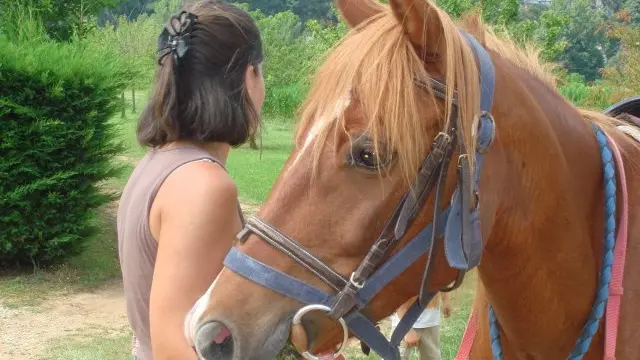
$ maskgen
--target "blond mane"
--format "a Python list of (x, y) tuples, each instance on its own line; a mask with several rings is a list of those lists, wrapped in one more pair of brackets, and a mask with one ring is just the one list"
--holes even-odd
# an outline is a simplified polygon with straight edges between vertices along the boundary
[[(301, 119), (296, 138), (297, 147), (303, 146), (310, 131), (314, 137), (313, 161), (316, 165), (331, 131), (347, 131), (350, 125), (345, 122), (344, 109), (350, 99), (358, 101), (364, 111), (367, 121), (362, 131), (367, 133), (375, 145), (394, 152), (400, 167), (407, 179), (412, 179), (419, 168), (430, 145), (429, 141), (436, 133), (425, 135), (427, 131), (440, 131), (451, 112), (454, 86), (458, 90), (459, 98), (458, 112), (462, 126), (461, 131), (472, 155), (476, 144), (472, 140), (472, 130), (479, 107), (479, 94), (478, 73), (473, 52), (459, 34), (456, 26), (447, 14), (437, 8), (436, 12), (443, 24), (447, 51), (442, 57), (447, 60), (443, 79), (448, 86), (447, 100), (444, 106), (437, 106), (431, 90), (415, 86), (414, 79), (428, 77), (423, 63), (406, 37), (401, 26), (391, 11), (386, 11), (371, 19), (364, 25), (352, 30), (332, 51), (317, 71), (311, 90), (301, 110)], [(427, 118), (440, 121), (437, 129), (429, 128)]]
[[(431, 139), (444, 125), (444, 120), (449, 118), (452, 108), (453, 88), (457, 89), (459, 97), (458, 114), (473, 170), (475, 147), (472, 131), (476, 124), (479, 107), (480, 90), (478, 80), (478, 73), (474, 53), (460, 35), (457, 26), (446, 13), (429, 1), (443, 26), (446, 52), (442, 57), (445, 61), (443, 81), (449, 86), (445, 107), (439, 106), (430, 89), (422, 89), (414, 84), (414, 79), (428, 77), (424, 64), (406, 37), (401, 25), (389, 9), (354, 29), (334, 47), (316, 73), (311, 90), (301, 109), (301, 118), (296, 137), (297, 148), (308, 145), (309, 132), (313, 133), (314, 140), (312, 153), (314, 169), (332, 131), (341, 131), (348, 136), (351, 124), (347, 124), (344, 113), (345, 108), (353, 100), (358, 101), (367, 120), (361, 131), (367, 133), (379, 152), (384, 149), (395, 153), (401, 170), (407, 180), (412, 179), (421, 165), (431, 143), (424, 138)], [(557, 93), (557, 81), (552, 72), (558, 65), (541, 61), (539, 49), (530, 44), (522, 48), (506, 36), (499, 38), (490, 27), (482, 23), (479, 15), (473, 14), (464, 18), (460, 25), (479, 40), (485, 47), (547, 84)], [(594, 121), (605, 126), (610, 126), (619, 122), (614, 118), (577, 108), (585, 120)], [(434, 121), (439, 121), (437, 130), (433, 128)]]

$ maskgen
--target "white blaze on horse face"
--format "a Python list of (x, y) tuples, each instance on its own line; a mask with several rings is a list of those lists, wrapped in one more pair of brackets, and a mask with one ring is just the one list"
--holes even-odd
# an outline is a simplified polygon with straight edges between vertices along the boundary
[(201, 296), (187, 314), (185, 318), (183, 329), (185, 338), (190, 346), (194, 346), (195, 342), (196, 333), (200, 322), (199, 321), (201, 317), (204, 312), (208, 307), (211, 294), (217, 282), (219, 274), (208, 289), (205, 294)]
[(302, 157), (311, 146), (317, 137), (321, 130), (322, 130), (336, 122), (334, 120), (339, 118), (350, 105), (352, 100), (351, 93), (349, 93), (341, 98), (335, 105), (333, 118), (328, 121), (327, 119), (323, 118), (316, 120), (311, 128), (308, 132), (302, 147), (298, 152), (295, 159), (285, 173), (285, 174), (297, 164)]

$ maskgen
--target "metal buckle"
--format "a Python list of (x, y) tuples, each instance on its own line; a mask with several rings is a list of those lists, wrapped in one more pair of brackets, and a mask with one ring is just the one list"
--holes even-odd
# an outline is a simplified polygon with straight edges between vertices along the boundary
[(469, 162), (468, 157), (469, 157), (467, 153), (466, 153), (459, 155), (457, 162), (457, 167), (460, 168), (462, 167), (462, 162), (465, 161)]
[[(490, 140), (490, 141), (486, 146), (482, 147), (477, 145), (477, 151), (482, 154), (485, 154), (489, 149), (492, 145), (495, 139), (495, 135), (496, 131), (495, 121), (491, 113), (486, 111), (482, 111), (479, 118), (484, 118), (482, 117), (489, 119), (492, 123), (493, 124), (492, 129)], [(477, 137), (480, 134), (476, 134)], [(481, 122), (479, 125), (482, 126)]]
[(451, 142), (451, 138), (449, 134), (443, 131), (440, 131), (436, 136), (434, 140), (438, 140), (439, 138), (443, 138), (445, 141), (450, 142)]
[[(314, 311), (323, 311), (328, 313), (332, 310), (329, 307), (321, 304), (315, 304), (311, 305), (308, 305), (300, 309), (295, 315), (292, 321), (292, 325), (301, 325), (301, 320), (304, 315), (309, 312)], [(342, 343), (338, 349), (333, 355), (333, 358), (338, 358), (344, 350), (347, 344), (348, 340), (348, 329), (345, 320), (342, 318), (337, 319), (341, 326), (343, 331), (343, 339)], [(301, 354), (304, 359), (311, 360), (319, 360), (319, 357), (312, 354), (308, 351)]]
[(352, 272), (350, 276), (350, 283), (355, 287), (358, 289), (362, 289), (364, 287), (365, 283), (366, 280), (361, 282), (362, 283), (358, 283), (354, 280), (355, 272)]
[(236, 236), (236, 240), (240, 243), (244, 243), (252, 232), (252, 231), (249, 227), (245, 226)]

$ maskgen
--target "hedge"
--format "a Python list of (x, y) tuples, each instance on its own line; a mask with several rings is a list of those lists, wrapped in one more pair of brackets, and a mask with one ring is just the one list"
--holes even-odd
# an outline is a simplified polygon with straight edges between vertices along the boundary
[(116, 126), (110, 120), (120, 107), (118, 96), (124, 88), (128, 77), (118, 60), (76, 44), (58, 44), (49, 42), (13, 43), (0, 36), (0, 144), (0, 266), (49, 265), (62, 261), (81, 251), (86, 240), (96, 230), (92, 226), (92, 216), (97, 208), (114, 198), (100, 187), (101, 182), (120, 173), (121, 165), (112, 164), (113, 157), (124, 149), (117, 139)]

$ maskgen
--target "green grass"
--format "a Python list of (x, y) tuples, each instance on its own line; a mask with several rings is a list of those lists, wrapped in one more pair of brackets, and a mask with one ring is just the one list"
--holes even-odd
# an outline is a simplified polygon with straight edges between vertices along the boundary
[(51, 341), (45, 356), (39, 358), (39, 360), (97, 360), (101, 359), (116, 360), (131, 360), (131, 333), (114, 336), (108, 334), (87, 339), (75, 336), (71, 336)]
[(111, 213), (104, 209), (98, 213), (94, 219), (99, 230), (97, 234), (89, 239), (86, 250), (81, 254), (73, 258), (67, 263), (45, 271), (36, 269), (27, 273), (13, 274), (6, 274), (0, 278), (0, 294), (2, 294), (0, 301), (6, 307), (35, 306), (46, 299), (52, 292), (69, 291), (78, 291), (95, 289), (108, 281), (116, 279), (120, 276), (120, 271), (117, 256), (117, 247), (115, 233), (115, 223)]
[[(264, 202), (269, 192), (291, 151), (293, 138), (293, 126), (288, 119), (276, 118), (267, 118), (262, 133), (262, 150), (252, 150), (246, 145), (233, 149), (230, 154), (227, 165), (229, 172), (236, 182), (241, 200), (255, 205)], [(127, 148), (125, 155), (129, 162), (134, 162), (144, 156), (146, 150), (137, 143), (135, 132), (138, 118), (147, 96), (143, 91), (137, 91), (136, 96), (137, 113), (131, 113), (131, 94), (127, 93), (128, 104), (125, 118), (121, 118), (120, 113), (113, 120), (118, 126), (121, 135), (121, 139), (125, 144)], [(113, 184), (122, 188), (126, 183), (128, 176), (133, 169), (133, 165), (124, 178), (114, 179)], [(260, 147), (260, 139), (257, 143)]]
[(263, 140), (262, 151), (249, 149), (246, 145), (231, 151), (227, 166), (230, 173), (237, 184), (240, 198), (244, 201), (256, 204), (263, 203), (281, 171), (283, 166), (291, 151), (293, 138), (292, 133), (292, 126), (284, 122), (272, 122), (266, 123), (263, 133)]

